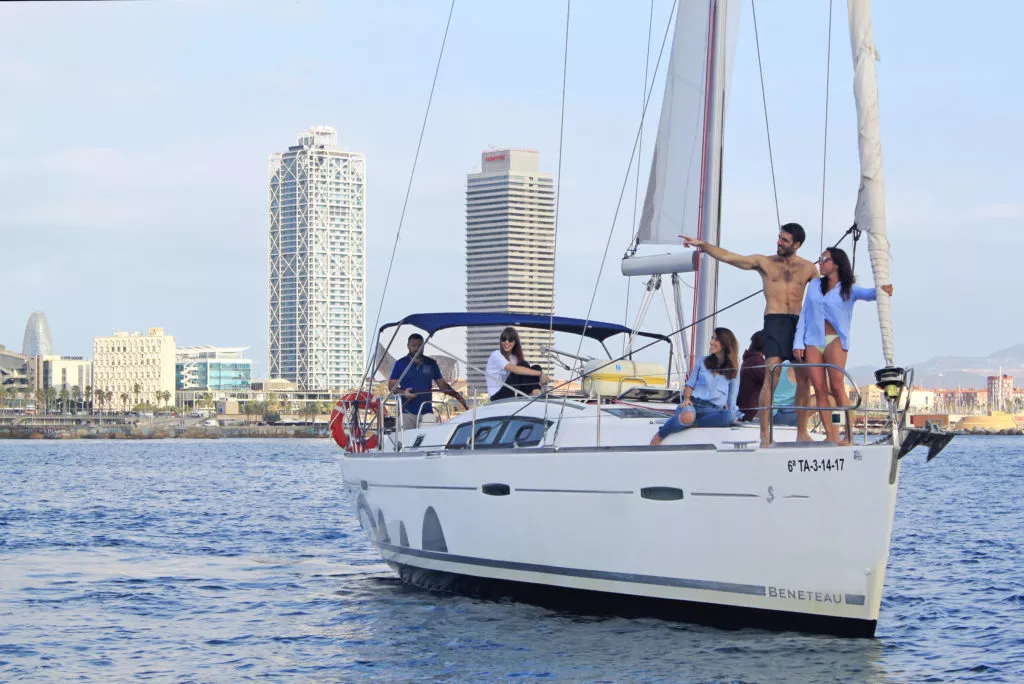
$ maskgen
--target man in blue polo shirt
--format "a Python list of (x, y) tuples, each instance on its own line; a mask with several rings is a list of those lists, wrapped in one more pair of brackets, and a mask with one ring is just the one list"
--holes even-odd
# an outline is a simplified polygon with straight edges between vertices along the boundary
[(421, 335), (414, 333), (407, 340), (408, 355), (397, 360), (392, 370), (388, 384), (389, 392), (402, 397), (402, 409), (401, 424), (403, 428), (413, 428), (417, 426), (418, 416), (432, 415), (431, 393), (435, 382), (440, 391), (454, 398), (466, 409), (469, 409), (462, 395), (445, 381), (436, 362), (421, 353), (424, 339)]

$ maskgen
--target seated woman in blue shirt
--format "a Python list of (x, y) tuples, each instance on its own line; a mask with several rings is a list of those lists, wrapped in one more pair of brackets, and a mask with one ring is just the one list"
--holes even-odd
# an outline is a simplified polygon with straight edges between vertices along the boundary
[(729, 329), (716, 327), (710, 343), (710, 354), (697, 360), (684, 388), (682, 401), (674, 415), (663, 424), (649, 443), (653, 446), (660, 444), (667, 435), (692, 427), (725, 427), (731, 425), (738, 417), (737, 398), (739, 387), (739, 351), (737, 339)]
[[(831, 364), (839, 368), (812, 367), (808, 369), (816, 400), (830, 441), (843, 445), (850, 444), (849, 439), (840, 442), (839, 428), (831, 422), (830, 393), (835, 400), (835, 406), (849, 406), (844, 374), (838, 369), (845, 369), (849, 346), (849, 334), (854, 304), (857, 300), (876, 301), (876, 289), (857, 286), (849, 258), (843, 249), (832, 247), (824, 251), (819, 262), (821, 277), (817, 287), (813, 281), (808, 284), (794, 340), (794, 358), (799, 362)], [(879, 288), (891, 297), (893, 290), (891, 283)]]

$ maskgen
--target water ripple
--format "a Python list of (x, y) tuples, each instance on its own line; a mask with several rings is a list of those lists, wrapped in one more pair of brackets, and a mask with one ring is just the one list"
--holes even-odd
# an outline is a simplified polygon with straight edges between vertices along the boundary
[(403, 586), (378, 559), (347, 512), (336, 449), (327, 441), (258, 440), (118, 442), (0, 442), (0, 680), (314, 681), (511, 680), (807, 682), (828, 681), (1024, 681), (1024, 564), (1021, 557), (1024, 511), (1020, 506), (1022, 438), (959, 438), (931, 465), (915, 454), (905, 462), (877, 639), (865, 641), (750, 630), (728, 631), (657, 621), (577, 616), (530, 606), (427, 593)]

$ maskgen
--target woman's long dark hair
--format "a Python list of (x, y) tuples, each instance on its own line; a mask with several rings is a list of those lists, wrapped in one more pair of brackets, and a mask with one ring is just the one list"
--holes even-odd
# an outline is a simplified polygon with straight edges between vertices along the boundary
[[(840, 294), (843, 300), (849, 300), (852, 293), (852, 287), (855, 281), (853, 269), (849, 258), (845, 251), (836, 247), (831, 247), (824, 250), (827, 252), (838, 272), (838, 279), (840, 287)], [(827, 294), (828, 290), (828, 278), (823, 276), (821, 279), (821, 288), (822, 294)]]
[[(511, 338), (514, 342), (514, 343), (511, 353), (516, 359), (517, 363), (524, 363), (524, 356), (519, 336), (514, 327), (507, 327), (501, 331), (499, 341), (499, 349), (504, 356), (504, 352), (501, 347), (501, 338)], [(511, 360), (510, 358), (506, 356), (507, 359)]]
[(708, 354), (705, 358), (704, 365), (708, 370), (722, 375), (731, 381), (738, 375), (738, 364), (739, 346), (736, 338), (732, 331), (726, 328), (717, 328), (713, 331), (722, 348), (723, 357), (721, 363), (714, 354)]

